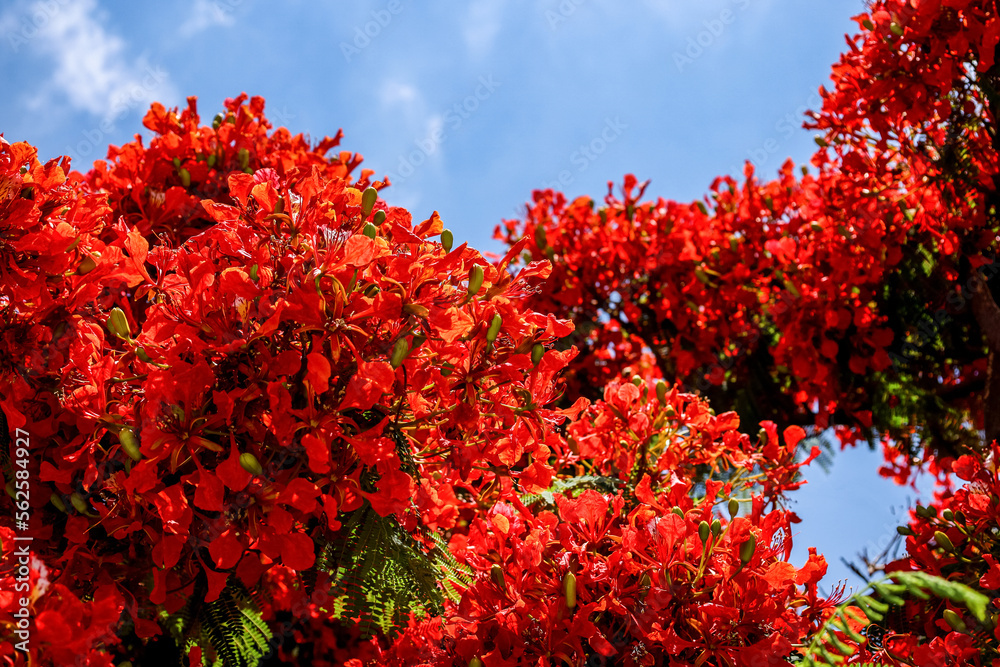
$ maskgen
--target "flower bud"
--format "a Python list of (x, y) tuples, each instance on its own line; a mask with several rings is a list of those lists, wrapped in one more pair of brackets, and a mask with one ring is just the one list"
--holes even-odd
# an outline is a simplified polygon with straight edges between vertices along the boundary
[(224, 120), (224, 115), (221, 113), (217, 113), (213, 120), (212, 127), (217, 130), (220, 127)]
[(942, 513), (942, 518), (945, 520), (950, 522), (954, 520), (954, 513), (949, 509), (945, 509)]
[(446, 253), (451, 251), (453, 246), (454, 238), (452, 231), (448, 229), (444, 229), (441, 233), (440, 237), (442, 245)]
[(217, 162), (217, 155), (214, 153), (210, 153), (206, 161), (209, 168), (214, 168)]
[(666, 381), (661, 380), (656, 383), (656, 394), (658, 399), (661, 404), (665, 404), (668, 387)]
[(368, 187), (362, 194), (362, 210), (364, 217), (368, 217), (371, 213), (377, 200), (377, 190), (372, 187)]
[(915, 514), (919, 517), (927, 519), (935, 518), (937, 512), (936, 508), (932, 507), (926, 507), (918, 504), (915, 509)]
[(543, 225), (536, 225), (534, 229), (534, 239), (537, 245), (541, 250), (547, 247), (547, 242), (546, 231)]
[(506, 591), (506, 584), (503, 570), (500, 565), (496, 564), (491, 566), (490, 576), (492, 580), (502, 591)]
[(541, 360), (544, 354), (544, 347), (541, 343), (536, 343), (532, 348), (531, 355), (531, 359), (533, 366), (537, 367)]
[(175, 156), (172, 160), (172, 164), (173, 164), (175, 168), (179, 168), (181, 164), (181, 162), (180, 158)]
[(376, 226), (370, 223), (365, 223), (363, 230), (363, 235), (371, 239), (376, 238), (377, 230)]
[(137, 346), (135, 349), (136, 356), (142, 361), (146, 363), (152, 363), (152, 359), (145, 350), (143, 346)]
[(117, 337), (124, 339), (129, 338), (131, 333), (127, 318), (122, 310), (118, 307), (113, 307), (109, 314), (107, 324), (109, 331)]
[(672, 510), (673, 513), (679, 517), (683, 519), (684, 517), (684, 511), (679, 507), (674, 507)]
[(914, 536), (914, 531), (907, 526), (898, 526), (896, 529), (897, 533), (902, 536)]
[(50, 497), (50, 503), (60, 511), (67, 514), (67, 509), (64, 503), (59, 495), (53, 492)]
[(711, 527), (711, 533), (715, 536), (717, 539), (722, 532), (722, 526), (720, 520), (717, 519), (712, 522)]
[(178, 171), (178, 175), (180, 179), (181, 183), (184, 188), (190, 187), (191, 183), (191, 176), (189, 171), (185, 168), (180, 168)]
[(487, 331), (486, 339), (488, 343), (493, 343), (496, 339), (500, 331), (502, 324), (502, 318), (500, 314), (495, 314)]
[(756, 537), (751, 533), (748, 539), (740, 546), (740, 556), (741, 562), (744, 566), (750, 561), (754, 554), (756, 545)]
[(964, 633), (967, 631), (967, 627), (960, 615), (951, 609), (945, 609), (943, 612), (943, 618), (950, 627), (957, 632)]
[(563, 579), (563, 590), (567, 607), (572, 608), (576, 606), (577, 598), (577, 583), (575, 575), (571, 572), (568, 572)]
[(133, 429), (126, 427), (119, 431), (118, 436), (121, 447), (132, 460), (137, 462), (141, 460), (142, 456), (140, 449), (139, 442)]
[(385, 210), (379, 210), (375, 212), (373, 217), (373, 221), (376, 226), (381, 226), (385, 221), (387, 216)]
[(97, 264), (96, 260), (91, 255), (86, 255), (78, 266), (76, 273), (79, 275), (84, 275), (96, 268)]
[(249, 276), (252, 281), (256, 282), (258, 278), (259, 274), (259, 268), (257, 263), (251, 266), (249, 273)]
[(249, 158), (250, 158), (248, 149), (244, 148), (240, 148), (237, 155), (238, 160), (238, 164), (241, 170), (245, 172), (249, 171)]
[(937, 544), (944, 549), (948, 551), (955, 551), (955, 547), (951, 540), (944, 532), (940, 531), (935, 531), (934, 538)]
[(468, 667), (484, 667), (482, 660), (478, 657), (472, 657), (468, 663)]
[(403, 362), (409, 353), (410, 349), (408, 341), (404, 338), (400, 338), (396, 342), (393, 347), (390, 358), (390, 364), (393, 369), (398, 368)]
[(89, 515), (90, 509), (85, 499), (77, 492), (73, 492), (70, 498), (72, 506), (81, 514)]
[(707, 543), (708, 539), (711, 534), (711, 527), (708, 522), (704, 520), (700, 522), (698, 529), (699, 537), (703, 543)]
[(476, 295), (482, 287), (485, 276), (483, 266), (476, 264), (471, 267), (469, 274), (468, 295), (471, 297)]
[(259, 461), (255, 455), (249, 452), (245, 452), (240, 454), (239, 462), (242, 468), (249, 473), (255, 476), (262, 476), (264, 472), (262, 467)]
[(731, 498), (728, 503), (728, 511), (731, 518), (735, 518), (739, 512), (739, 503), (737, 499)]
[(643, 380), (641, 376), (636, 375), (632, 377), (631, 381), (633, 385), (637, 387), (641, 387), (643, 383)]

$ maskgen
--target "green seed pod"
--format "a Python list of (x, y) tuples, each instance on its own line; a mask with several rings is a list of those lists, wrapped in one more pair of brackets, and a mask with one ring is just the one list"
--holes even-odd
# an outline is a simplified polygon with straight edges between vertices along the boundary
[(896, 529), (897, 533), (902, 536), (914, 536), (914, 531), (907, 526), (898, 526)]
[(533, 345), (531, 353), (531, 359), (533, 366), (537, 367), (541, 360), (544, 354), (545, 350), (543, 344), (537, 343)]
[(700, 539), (703, 543), (707, 543), (708, 540), (711, 533), (711, 527), (708, 522), (704, 520), (700, 522), (698, 530)]
[(740, 546), (740, 556), (741, 562), (744, 566), (750, 561), (754, 554), (756, 545), (756, 537), (751, 533), (750, 537)]
[(259, 461), (255, 455), (249, 452), (245, 452), (240, 454), (239, 462), (242, 468), (252, 475), (258, 476), (262, 476), (264, 472), (262, 467)]
[(722, 526), (720, 520), (717, 519), (712, 522), (711, 527), (711, 532), (717, 539), (722, 532)]
[(249, 169), (249, 158), (250, 158), (248, 149), (244, 148), (240, 148), (238, 152), (238, 164), (241, 170), (245, 171)]
[(191, 176), (189, 171), (185, 168), (180, 168), (178, 171), (178, 175), (181, 181), (182, 187), (186, 188), (190, 187), (191, 183)]
[(131, 333), (127, 318), (122, 310), (118, 307), (113, 307), (109, 314), (107, 324), (109, 331), (117, 337), (123, 339), (129, 338)]
[(376, 238), (377, 230), (376, 226), (370, 223), (365, 223), (363, 230), (363, 235), (371, 239)]
[(544, 227), (540, 225), (537, 225), (534, 230), (534, 239), (539, 249), (544, 249), (548, 246), (547, 241), (546, 231)]
[(390, 358), (390, 366), (394, 369), (398, 368), (403, 362), (409, 353), (410, 349), (408, 341), (404, 338), (400, 338), (395, 343), (392, 350)]
[(214, 118), (212, 125), (213, 129), (218, 129), (224, 121), (224, 115), (221, 113), (217, 113)]
[(502, 318), (499, 314), (495, 314), (487, 331), (486, 339), (488, 343), (493, 343), (496, 339), (500, 331), (502, 324)]
[(668, 386), (666, 382), (661, 380), (656, 383), (656, 394), (658, 399), (661, 404), (665, 404), (666, 400), (666, 396), (668, 391)]
[(469, 274), (468, 295), (471, 297), (476, 295), (482, 287), (485, 278), (483, 266), (476, 264), (471, 267)]
[(955, 551), (955, 547), (951, 540), (944, 532), (940, 531), (935, 531), (934, 536), (936, 542), (939, 546), (948, 551)]
[(943, 612), (943, 618), (950, 627), (957, 632), (964, 633), (967, 631), (967, 627), (959, 614), (950, 609), (945, 609)]
[(67, 514), (67, 509), (65, 505), (60, 496), (53, 492), (50, 497), (50, 503), (60, 511)]
[(454, 237), (452, 231), (448, 229), (444, 229), (441, 233), (440, 237), (442, 245), (446, 253), (451, 251), (454, 241)]
[(737, 499), (731, 498), (728, 503), (728, 511), (731, 518), (735, 518), (739, 512), (739, 503)]
[(362, 194), (362, 210), (364, 217), (368, 217), (371, 213), (377, 200), (378, 193), (376, 189), (372, 187), (368, 187)]
[(138, 439), (133, 429), (126, 427), (119, 431), (118, 436), (121, 447), (132, 460), (137, 462), (141, 460), (142, 456)]
[(500, 565), (496, 564), (491, 566), (490, 576), (493, 581), (502, 591), (506, 591), (506, 584), (503, 570)]
[(258, 264), (253, 264), (250, 269), (249, 274), (250, 279), (256, 282), (258, 278), (259, 274), (259, 269)]
[(70, 497), (72, 506), (81, 514), (89, 515), (90, 509), (84, 498), (79, 493), (75, 492)]
[(577, 583), (575, 575), (571, 572), (568, 572), (563, 579), (563, 589), (567, 607), (572, 608), (576, 606), (577, 598)]

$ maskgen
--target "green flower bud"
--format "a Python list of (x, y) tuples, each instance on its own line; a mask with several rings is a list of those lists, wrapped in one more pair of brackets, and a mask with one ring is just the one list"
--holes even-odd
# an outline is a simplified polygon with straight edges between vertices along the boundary
[(731, 518), (735, 518), (739, 512), (739, 503), (737, 499), (731, 498), (728, 503), (728, 511)]
[(684, 517), (684, 511), (679, 507), (674, 507), (672, 510), (673, 513), (679, 517), (683, 519)]
[(751, 533), (749, 538), (740, 546), (740, 556), (741, 562), (744, 566), (750, 561), (754, 554), (756, 545), (756, 537)]
[(171, 160), (175, 168), (179, 168), (181, 164), (181, 161), (179, 157), (175, 157)]
[(544, 354), (544, 347), (541, 343), (536, 343), (532, 348), (531, 355), (531, 359), (533, 366), (537, 367), (541, 360)]
[(365, 223), (363, 230), (363, 235), (371, 239), (376, 238), (377, 230), (376, 226), (370, 223)]
[(368, 187), (362, 194), (362, 210), (364, 217), (368, 217), (371, 213), (377, 200), (378, 193), (376, 189), (372, 187)]
[(209, 168), (214, 168), (217, 162), (217, 155), (214, 153), (209, 154), (206, 161)]
[(633, 385), (637, 387), (641, 387), (643, 383), (643, 379), (641, 378), (642, 377), (637, 375), (632, 377), (631, 381)]
[(955, 547), (951, 540), (944, 532), (940, 531), (935, 531), (934, 536), (936, 542), (939, 546), (948, 551), (955, 551)]
[(185, 168), (180, 168), (178, 171), (178, 175), (181, 181), (182, 187), (186, 188), (190, 187), (191, 183), (191, 176), (189, 171)]
[(249, 452), (245, 452), (240, 454), (239, 462), (242, 468), (249, 473), (255, 476), (262, 476), (264, 473), (263, 469), (259, 461), (255, 455)]
[(665, 404), (666, 400), (666, 396), (668, 391), (668, 386), (666, 382), (661, 380), (656, 383), (656, 394), (658, 399), (661, 404)]
[(113, 307), (109, 314), (107, 324), (109, 331), (117, 337), (123, 339), (128, 339), (131, 335), (129, 324), (124, 312), (118, 307)]
[(536, 225), (534, 229), (534, 239), (537, 245), (540, 249), (544, 249), (548, 246), (546, 232), (545, 228), (541, 225)]
[(248, 149), (244, 148), (240, 148), (237, 155), (238, 159), (238, 164), (241, 170), (246, 172), (249, 168), (249, 159), (250, 157)]
[(90, 509), (85, 499), (78, 493), (74, 492), (70, 497), (72, 506), (81, 514), (90, 515)]
[(949, 509), (945, 509), (942, 513), (942, 518), (945, 520), (950, 522), (954, 520), (954, 513)]
[(572, 572), (568, 572), (563, 579), (563, 589), (567, 607), (572, 608), (576, 606), (577, 598), (577, 581), (575, 576)]
[(711, 533), (711, 527), (708, 522), (704, 520), (700, 522), (698, 529), (700, 539), (703, 543), (707, 543), (708, 540)]
[(488, 343), (493, 343), (496, 339), (500, 331), (502, 324), (502, 318), (499, 314), (495, 314), (487, 331), (486, 339)]
[(484, 667), (482, 660), (478, 657), (472, 657), (468, 663), (468, 667)]
[(387, 216), (385, 210), (379, 210), (375, 212), (373, 217), (373, 221), (376, 226), (381, 226), (385, 221)]
[(896, 529), (897, 533), (902, 536), (914, 536), (914, 531), (907, 526), (898, 526)]
[(253, 264), (250, 269), (249, 274), (250, 279), (256, 282), (258, 278), (259, 274), (259, 269), (258, 264)]
[(393, 369), (398, 368), (403, 362), (409, 353), (410, 349), (408, 341), (404, 338), (399, 338), (395, 343), (392, 350), (390, 358), (390, 364)]
[(224, 115), (221, 113), (217, 113), (214, 118), (212, 125), (213, 129), (218, 129), (224, 121)]
[(485, 278), (483, 266), (476, 264), (471, 267), (469, 274), (468, 295), (471, 297), (476, 295), (482, 287)]
[(444, 229), (441, 233), (440, 237), (442, 245), (446, 253), (451, 251), (453, 246), (454, 238), (453, 233), (448, 229)]
[(959, 614), (950, 609), (945, 609), (943, 612), (943, 618), (950, 627), (957, 632), (964, 633), (967, 631), (967, 627)]
[(720, 520), (717, 519), (712, 522), (711, 527), (711, 532), (717, 539), (722, 532), (722, 526)]
[(152, 363), (152, 359), (145, 350), (143, 346), (137, 346), (135, 349), (136, 356), (142, 361), (148, 363)]
[(67, 509), (65, 505), (60, 496), (53, 492), (50, 497), (50, 503), (60, 511), (67, 514)]
[(133, 429), (126, 427), (119, 431), (118, 436), (121, 447), (132, 460), (137, 462), (141, 460), (142, 456), (138, 439)]
[(493, 581), (502, 591), (506, 591), (506, 584), (503, 570), (500, 565), (496, 564), (491, 566), (490, 576)]

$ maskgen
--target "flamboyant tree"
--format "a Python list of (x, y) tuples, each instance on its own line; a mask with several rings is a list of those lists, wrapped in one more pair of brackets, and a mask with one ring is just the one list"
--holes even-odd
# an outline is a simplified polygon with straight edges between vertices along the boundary
[[(435, 212), (421, 222), (381, 199), (382, 183), (333, 137), (313, 144), (267, 122), (262, 98), (232, 98), (210, 125), (202, 125), (194, 98), (180, 111), (154, 105), (143, 121), (154, 137), (113, 148), (87, 174), (71, 171), (67, 159), (41, 162), (30, 145), (0, 141), (0, 401), (5, 427), (0, 466), (8, 494), (0, 524), (0, 655), (8, 665), (220, 664), (401, 665), (782, 665), (790, 661), (876, 660), (891, 664), (996, 664), (998, 629), (989, 604), (999, 586), (997, 432), (1000, 428), (1000, 316), (993, 259), (998, 246), (995, 98), (1000, 20), (993, 2), (885, 0), (865, 13), (810, 126), (822, 131), (811, 171), (785, 166), (776, 180), (721, 178), (703, 202), (648, 201), (634, 176), (602, 203), (537, 191), (524, 219), (497, 230), (511, 248), (494, 263), (454, 240)], [(788, 562), (794, 516), (783, 502), (817, 452), (806, 437), (829, 427), (846, 443), (881, 440), (887, 454), (884, 474), (904, 480), (921, 467), (945, 481), (934, 505), (914, 509), (904, 558), (883, 567), (891, 578), (853, 594), (818, 595), (826, 562), (815, 552), (799, 567)]]

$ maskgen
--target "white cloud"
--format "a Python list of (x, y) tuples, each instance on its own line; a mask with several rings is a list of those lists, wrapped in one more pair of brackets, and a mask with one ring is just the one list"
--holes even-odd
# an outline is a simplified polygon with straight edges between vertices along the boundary
[(392, 107), (400, 105), (412, 108), (417, 104), (423, 104), (422, 97), (418, 90), (411, 84), (388, 80), (384, 81), (380, 89), (380, 100), (383, 107)]
[(504, 0), (473, 0), (468, 7), (462, 27), (462, 34), (467, 47), (471, 55), (475, 58), (480, 58), (491, 52), (495, 41), (502, 25), (502, 17), (505, 7)]
[(227, 27), (233, 25), (234, 19), (232, 12), (231, 2), (224, 6), (217, 0), (194, 0), (190, 15), (179, 29), (180, 36), (189, 37), (205, 30), (216, 26)]
[(50, 79), (28, 105), (36, 108), (63, 103), (62, 97), (74, 109), (85, 111), (105, 119), (120, 118), (131, 110), (141, 110), (155, 100), (170, 104), (176, 103), (178, 97), (165, 71), (129, 54), (128, 45), (124, 39), (106, 29), (104, 17), (95, 0), (79, 0), (58, 6), (54, 3), (36, 2), (25, 10), (32, 15), (45, 15), (44, 19), (26, 43), (33, 50), (54, 60), (54, 68)]

